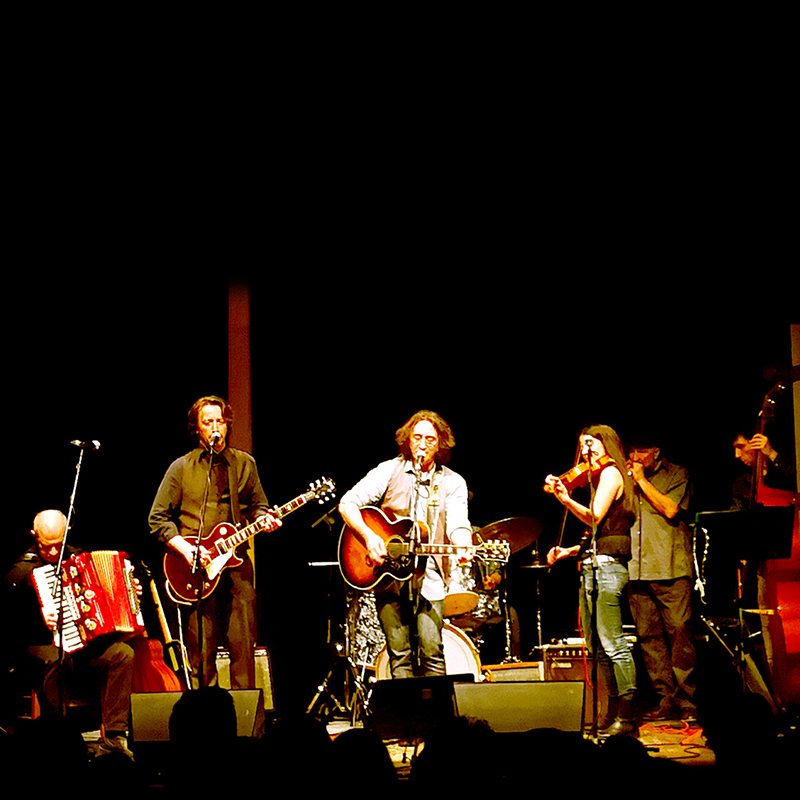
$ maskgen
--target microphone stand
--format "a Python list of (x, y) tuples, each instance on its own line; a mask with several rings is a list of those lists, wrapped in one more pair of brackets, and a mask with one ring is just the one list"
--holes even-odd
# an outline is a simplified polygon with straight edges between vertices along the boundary
[(206, 480), (203, 500), (201, 507), (197, 544), (195, 551), (191, 568), (192, 575), (198, 575), (195, 614), (197, 630), (197, 642), (199, 667), (198, 688), (206, 687), (207, 681), (205, 651), (205, 637), (203, 611), (204, 568), (201, 563), (201, 552), (205, 523), (205, 518), (210, 488), (211, 474), (215, 452), (213, 444), (209, 446), (209, 465)]
[[(422, 457), (412, 461), (415, 479), (411, 512), (413, 523), (409, 540), (410, 549), (416, 566), (417, 553), (421, 542), (421, 536), (418, 518), (418, 513), (420, 490), (422, 483)], [(417, 577), (415, 573), (407, 583), (408, 589), (412, 594), (413, 617), (416, 624), (421, 593), (414, 584)], [(415, 665), (419, 656), (417, 645), (413, 648), (414, 656)], [(418, 630), (414, 624), (414, 638), (418, 639)]]
[(592, 477), (592, 455), (590, 447), (587, 454), (589, 468), (588, 475), (590, 524), (591, 528), (591, 537), (589, 549), (592, 573), (590, 628), (592, 660), (591, 676), (592, 686), (592, 728), (597, 736), (596, 726), (598, 719), (598, 697), (599, 689), (598, 685), (599, 639), (597, 632), (598, 567), (596, 548), (597, 521), (594, 513), (593, 504), (595, 493)]
[[(52, 597), (58, 609), (58, 615), (56, 629), (59, 644), (58, 663), (56, 669), (59, 705), (59, 712), (62, 717), (66, 717), (66, 698), (63, 683), (61, 679), (61, 671), (64, 661), (65, 655), (63, 635), (64, 620), (63, 597), (63, 578), (62, 571), (63, 563), (67, 549), (67, 541), (75, 506), (74, 504), (81, 472), (83, 459), (87, 444), (83, 442), (72, 441), (80, 449), (65, 525), (64, 535), (62, 539), (60, 552), (55, 569), (55, 581), (52, 591)], [(97, 449), (100, 443), (92, 442), (92, 449)]]

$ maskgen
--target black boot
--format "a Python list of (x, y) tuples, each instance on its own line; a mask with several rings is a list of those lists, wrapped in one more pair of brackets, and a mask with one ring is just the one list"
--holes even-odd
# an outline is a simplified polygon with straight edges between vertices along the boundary
[(597, 723), (597, 732), (602, 735), (614, 722), (618, 715), (619, 701), (619, 697), (615, 696), (608, 696), (608, 704), (604, 713), (599, 716)]
[(639, 727), (636, 718), (634, 703), (634, 695), (630, 694), (619, 698), (619, 706), (616, 718), (612, 724), (603, 732), (603, 736), (608, 738), (619, 736), (637, 736)]

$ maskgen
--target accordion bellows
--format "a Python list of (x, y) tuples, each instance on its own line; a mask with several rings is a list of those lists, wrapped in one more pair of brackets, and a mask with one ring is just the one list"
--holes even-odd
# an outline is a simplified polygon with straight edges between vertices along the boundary
[[(65, 560), (62, 565), (62, 597), (64, 650), (70, 652), (79, 649), (95, 638), (109, 633), (128, 634), (143, 633), (145, 627), (133, 579), (133, 568), (125, 552), (107, 550), (80, 553)], [(34, 584), (43, 610), (58, 610), (58, 591), (54, 565), (46, 565), (33, 571)], [(58, 632), (54, 632), (54, 643), (59, 646)]]

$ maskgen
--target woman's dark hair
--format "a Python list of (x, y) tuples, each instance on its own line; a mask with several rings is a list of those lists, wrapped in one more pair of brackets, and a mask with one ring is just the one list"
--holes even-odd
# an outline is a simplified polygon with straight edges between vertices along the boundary
[(429, 410), (419, 410), (395, 433), (395, 439), (401, 454), (406, 458), (411, 459), (410, 439), (414, 428), (421, 421), (429, 421), (436, 430), (439, 441), (439, 448), (435, 458), (436, 463), (443, 464), (448, 463), (452, 449), (455, 445), (455, 440), (451, 429), (447, 422), (437, 413)]
[(624, 484), (623, 502), (625, 509), (631, 513), (635, 513), (635, 492), (633, 480), (627, 468), (627, 463), (624, 446), (619, 436), (614, 429), (606, 425), (590, 425), (582, 430), (579, 436), (590, 436), (598, 439), (602, 442), (607, 455), (612, 459), (622, 476)]

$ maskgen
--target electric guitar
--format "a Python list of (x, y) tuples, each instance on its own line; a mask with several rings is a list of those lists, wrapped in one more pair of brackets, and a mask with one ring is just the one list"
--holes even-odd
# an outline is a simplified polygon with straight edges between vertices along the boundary
[[(204, 536), (200, 541), (209, 552), (211, 563), (196, 573), (183, 556), (171, 549), (164, 555), (164, 568), (167, 592), (172, 600), (179, 603), (192, 603), (210, 596), (216, 588), (223, 570), (240, 566), (244, 561), (234, 550), (265, 528), (265, 516), (246, 527), (239, 529), (233, 523), (223, 522), (215, 526), (208, 536)], [(310, 485), (310, 490), (270, 512), (275, 517), (281, 519), (314, 499), (321, 504), (334, 496), (335, 486), (331, 479), (323, 478)], [(185, 539), (196, 546), (199, 538), (195, 535), (185, 535)]]
[(347, 584), (358, 590), (368, 590), (375, 587), (384, 580), (388, 582), (392, 580), (406, 581), (414, 575), (420, 575), (424, 570), (427, 555), (455, 555), (460, 551), (467, 550), (473, 552), (474, 557), (489, 561), (507, 562), (510, 556), (510, 545), (497, 539), (465, 547), (449, 544), (428, 544), (428, 529), (423, 523), (419, 523), (419, 542), (413, 542), (410, 537), (415, 524), (412, 519), (405, 517), (391, 520), (383, 510), (371, 506), (365, 506), (360, 509), (364, 521), (371, 530), (382, 538), (386, 546), (387, 555), (382, 564), (377, 564), (369, 557), (361, 536), (345, 524), (339, 539), (338, 555), (340, 570)]

